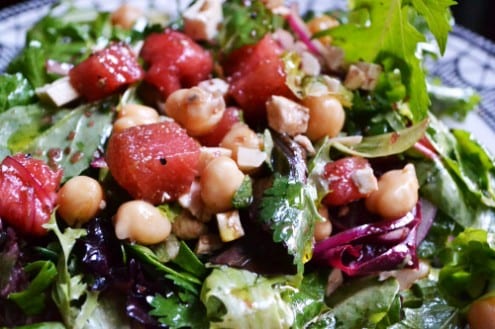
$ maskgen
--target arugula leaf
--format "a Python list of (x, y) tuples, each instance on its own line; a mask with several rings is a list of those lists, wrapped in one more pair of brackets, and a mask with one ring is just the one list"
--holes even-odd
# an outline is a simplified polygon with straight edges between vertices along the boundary
[(227, 328), (266, 328), (289, 329), (293, 323), (294, 315), (289, 305), (282, 297), (282, 293), (289, 288), (283, 285), (286, 281), (285, 277), (268, 278), (245, 270), (236, 269), (224, 266), (213, 270), (204, 282), (201, 294), (201, 300), (206, 307), (208, 319), (210, 320), (210, 328), (214, 329)]
[(34, 91), (26, 78), (20, 73), (14, 74), (4, 74), (0, 75), (0, 113), (6, 110), (15, 106), (24, 105), (28, 104), (33, 100), (34, 96)]
[(31, 105), (14, 107), (0, 114), (0, 150), (5, 150), (4, 152), (8, 154), (19, 152), (23, 149), (22, 145), (24, 145), (48, 128), (52, 117), (51, 116), (52, 112), (48, 109), (38, 104)]
[(409, 98), (410, 106), (415, 121), (420, 121), (426, 116), (429, 103), (425, 79), (425, 74), (422, 68), (420, 60), (415, 55), (418, 43), (425, 41), (425, 37), (412, 25), (409, 18), (412, 10), (416, 11), (424, 16), (439, 43), (441, 48), (445, 46), (446, 35), (451, 27), (445, 28), (446, 9), (452, 2), (447, 0), (437, 1), (412, 0), (408, 1), (396, 0), (385, 1), (365, 0), (354, 0), (352, 6), (350, 16), (364, 16), (357, 13), (368, 12), (368, 18), (364, 21), (350, 22), (331, 29), (327, 33), (332, 36), (334, 45), (343, 48), (347, 62), (356, 62), (362, 60), (367, 62), (388, 63), (387, 65), (400, 70), (403, 83), (406, 87)]
[(477, 229), (466, 229), (451, 242), (443, 253), (442, 258), (445, 265), (440, 271), (438, 284), (440, 292), (445, 298), (449, 304), (460, 307), (464, 307), (484, 294), (488, 292), (487, 289), (492, 289), (495, 282), (495, 241), (492, 236), (490, 237), (486, 231)]
[(153, 308), (149, 314), (158, 317), (159, 321), (172, 329), (185, 328), (191, 328), (204, 329), (209, 328), (206, 316), (206, 311), (198, 296), (196, 296), (188, 292), (187, 292), (176, 295), (168, 296), (166, 298), (160, 295), (154, 296), (150, 304)]
[(252, 181), (250, 177), (251, 176), (246, 175), (241, 185), (234, 194), (232, 201), (232, 203), (233, 207), (237, 209), (249, 207), (248, 206), (252, 203), (253, 199), (253, 192)]
[(283, 22), (282, 16), (276, 15), (270, 10), (259, 0), (255, 0), (247, 2), (242, 0), (228, 0), (223, 5), (223, 15), (225, 18), (219, 33), (219, 37), (220, 49), (227, 54), (240, 47), (257, 43), (262, 38), (268, 33), (270, 33), (282, 26)]
[(49, 288), (57, 275), (57, 270), (54, 264), (50, 261), (43, 261), (39, 260), (28, 264), (24, 269), (27, 274), (36, 273), (29, 285), (25, 290), (18, 292), (9, 294), (8, 298), (13, 301), (23, 310), (26, 315), (33, 315), (40, 314), (45, 307), (47, 296), (46, 290)]
[(316, 193), (310, 185), (305, 185), (300, 182), (291, 181), (287, 177), (276, 174), (272, 187), (265, 190), (261, 203), (260, 220), (271, 228), (273, 232), (273, 240), (277, 243), (283, 243), (287, 249), (288, 253), (294, 257), (294, 264), (296, 265), (298, 273), (303, 273), (303, 264), (311, 258), (312, 251), (314, 224), (320, 218), (314, 202), (316, 198)]
[[(26, 153), (32, 153), (35, 157), (43, 159), (48, 163), (55, 163), (64, 168), (63, 181), (78, 175), (83, 171), (88, 168), (95, 152), (100, 147), (104, 144), (110, 133), (113, 113), (110, 109), (110, 103), (95, 103), (81, 106), (68, 112), (51, 126), (30, 140), (22, 135), (16, 137), (22, 137), (21, 141), (27, 140), (29, 142), (24, 145), (18, 141), (15, 147)], [(25, 133), (31, 133), (29, 130)], [(57, 156), (54, 157), (54, 152)]]
[(341, 143), (328, 140), (335, 148), (345, 153), (368, 158), (381, 157), (402, 153), (413, 146), (423, 136), (428, 124), (428, 120), (426, 119), (412, 126), (399, 131), (375, 136), (364, 137), (360, 143), (352, 146), (347, 146)]

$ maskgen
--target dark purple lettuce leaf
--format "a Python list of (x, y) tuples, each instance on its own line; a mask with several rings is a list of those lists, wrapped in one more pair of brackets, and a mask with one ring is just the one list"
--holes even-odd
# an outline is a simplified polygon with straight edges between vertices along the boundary
[(418, 261), (416, 250), (418, 244), (417, 233), (418, 226), (421, 222), (421, 207), (419, 203), (414, 209), (403, 217), (395, 220), (384, 220), (377, 222), (360, 225), (340, 232), (316, 244), (314, 248), (313, 262), (324, 264), (340, 269), (350, 276), (363, 275), (384, 271), (399, 269), (404, 267), (411, 268), (417, 267)]
[(80, 260), (82, 269), (84, 273), (91, 278), (91, 289), (101, 291), (107, 289), (112, 285), (118, 285), (122, 282), (128, 281), (121, 244), (115, 235), (112, 223), (108, 220), (101, 218), (96, 218), (86, 224), (87, 234), (77, 242), (75, 250)]

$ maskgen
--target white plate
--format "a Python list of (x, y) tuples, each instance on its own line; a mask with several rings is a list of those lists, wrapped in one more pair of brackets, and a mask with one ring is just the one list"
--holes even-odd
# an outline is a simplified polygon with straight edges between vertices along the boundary
[[(487, 40), (463, 28), (456, 26), (450, 36), (445, 56), (429, 69), (432, 75), (440, 77), (446, 85), (462, 87), (472, 87), (481, 95), (482, 101), (478, 109), (469, 115), (465, 122), (460, 123), (448, 120), (449, 125), (464, 128), (471, 132), (495, 155), (495, 95), (495, 45)], [(50, 4), (55, 0), (31, 0), (5, 9), (0, 11), (0, 73), (4, 70), (9, 62), (24, 45), (24, 37), (26, 30), (48, 12)], [(127, 0), (126, 2), (144, 8), (151, 8), (172, 13), (176, 13), (180, 7), (184, 7), (189, 1), (183, 0)], [(111, 10), (117, 7), (124, 0), (73, 0), (77, 6), (97, 8), (103, 10)], [(318, 0), (297, 0), (302, 12), (311, 9), (318, 11), (325, 10), (329, 2)], [(343, 7), (346, 1), (334, 0), (332, 6)]]

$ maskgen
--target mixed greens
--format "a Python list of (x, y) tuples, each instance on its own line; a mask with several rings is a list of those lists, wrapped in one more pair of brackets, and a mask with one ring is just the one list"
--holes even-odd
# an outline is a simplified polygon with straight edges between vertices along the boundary
[[(91, 176), (100, 182), (108, 199), (94, 220), (72, 228), (54, 210), (44, 227), (49, 234), (34, 238), (16, 230), (0, 217), (0, 327), (31, 328), (443, 328), (466, 328), (471, 307), (475, 301), (495, 299), (495, 160), (468, 131), (448, 129), (439, 118), (446, 114), (463, 119), (476, 105), (480, 98), (470, 91), (447, 87), (429, 77), (423, 63), (422, 43), (437, 44), (439, 55), (444, 52), (451, 25), (449, 7), (456, 3), (451, 0), (349, 0), (349, 11), (325, 13), (338, 19), (338, 25), (310, 35), (304, 25), (320, 13), (307, 13), (301, 18), (294, 7), (270, 6), (270, 1), (226, 0), (222, 5), (223, 20), (214, 39), (197, 42), (211, 53), (218, 67), (240, 48), (260, 43), (267, 34), (287, 33), (318, 60), (324, 73), (308, 74), (303, 68), (303, 56), (294, 49), (285, 50), (281, 57), (288, 87), (297, 102), (325, 86), (345, 106), (346, 118), (342, 132), (335, 138), (324, 137), (305, 149), (292, 136), (274, 131), (263, 122), (249, 123), (263, 142), (262, 150), (266, 157), (259, 169), (248, 173), (232, 199), (232, 208), (240, 215), (245, 237), (224, 242), (219, 248), (203, 253), (197, 247), (202, 238), (180, 239), (172, 234), (162, 243), (148, 245), (118, 239), (111, 221), (119, 206), (131, 197), (115, 180), (105, 162), (106, 149), (120, 105), (150, 103), (147, 83), (137, 82), (105, 98), (90, 102), (80, 98), (59, 107), (41, 89), (63, 77), (93, 52), (115, 42), (138, 48), (152, 33), (162, 33), (165, 29), (184, 30), (184, 20), (152, 22), (143, 15), (130, 30), (112, 23), (111, 14), (76, 8), (67, 3), (58, 4), (28, 32), (26, 46), (0, 77), (0, 160), (22, 152), (64, 171), (61, 184), (78, 175)], [(330, 189), (323, 173), (327, 164), (351, 156), (367, 159), (378, 175), (413, 163), (419, 185), (419, 202), (403, 217), (384, 220), (364, 209), (363, 199), (327, 208), (333, 229), (332, 235), (315, 243), (314, 228), (325, 219), (320, 210)], [(373, 64), (380, 68), (373, 88), (346, 88), (342, 82), (353, 63)], [(184, 210), (179, 201), (156, 205), (169, 218), (178, 218)], [(210, 75), (227, 80), (223, 71), (216, 69)], [(218, 236), (218, 227), (210, 222), (208, 229)], [(331, 45), (318, 41), (331, 38)]]

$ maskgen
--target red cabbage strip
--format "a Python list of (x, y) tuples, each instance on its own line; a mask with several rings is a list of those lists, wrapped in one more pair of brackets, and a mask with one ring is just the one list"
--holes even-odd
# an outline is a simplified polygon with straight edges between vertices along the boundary
[(290, 14), (286, 17), (288, 25), (298, 38), (300, 41), (304, 43), (311, 52), (316, 55), (321, 55), (321, 54), (318, 48), (312, 40), (309, 32), (303, 20), (299, 16), (293, 9)]
[(417, 243), (417, 228), (421, 221), (420, 203), (417, 207), (403, 217), (395, 220), (386, 220), (375, 223), (366, 224), (346, 230), (315, 244), (313, 260), (318, 263), (322, 263), (339, 269), (351, 276), (370, 274), (381, 271), (393, 270), (404, 267), (416, 267), (418, 263), (416, 251)]

